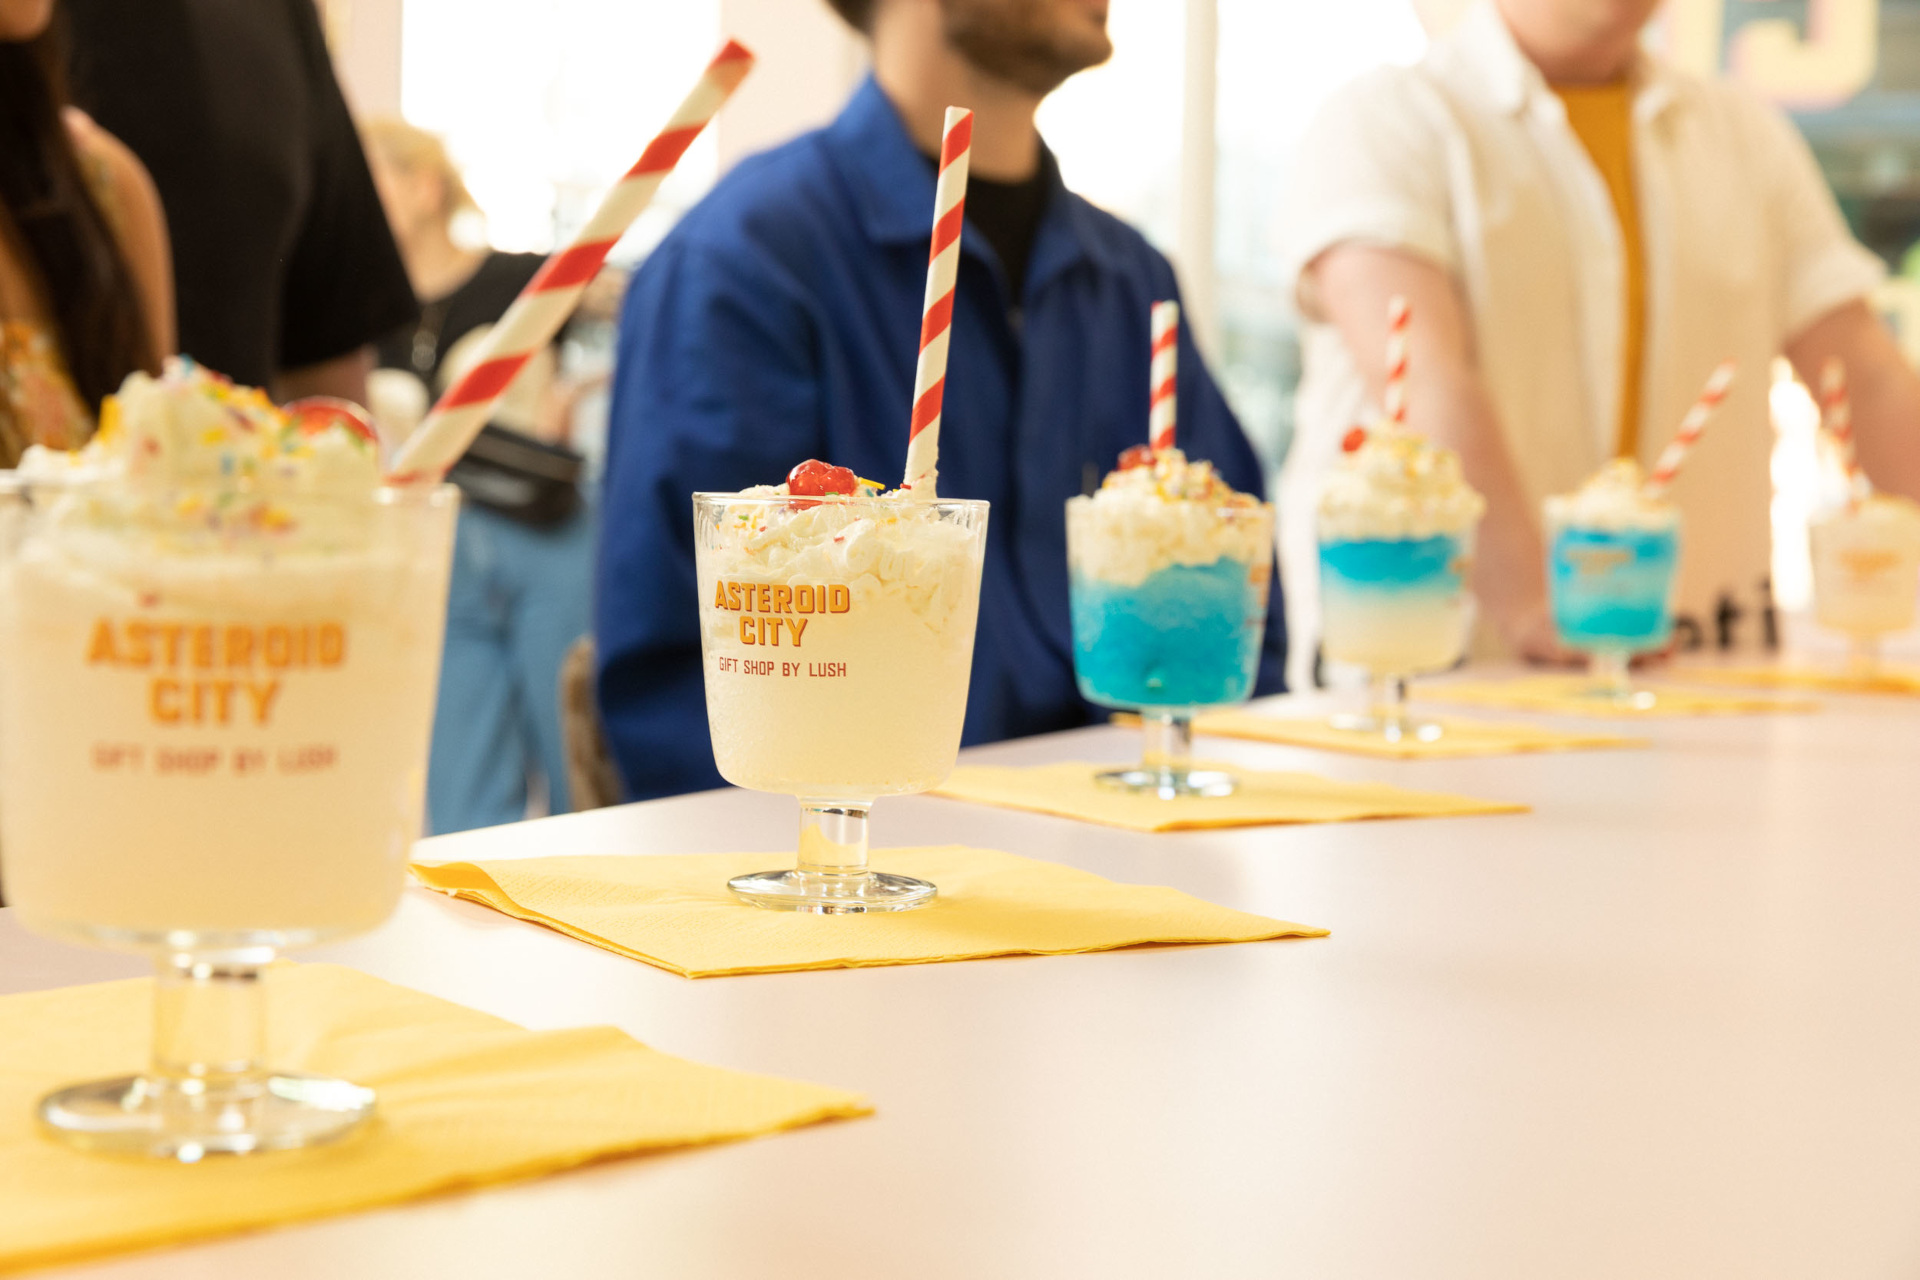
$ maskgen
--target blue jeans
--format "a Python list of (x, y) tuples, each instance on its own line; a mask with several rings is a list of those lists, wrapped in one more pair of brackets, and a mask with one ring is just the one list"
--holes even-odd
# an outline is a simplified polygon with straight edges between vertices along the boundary
[(431, 832), (441, 834), (517, 821), (525, 817), (531, 777), (544, 777), (551, 813), (567, 812), (569, 797), (557, 688), (562, 659), (573, 641), (591, 629), (591, 584), (595, 520), (585, 507), (557, 529), (536, 529), (470, 504), (460, 510), (452, 567), (447, 622), (428, 775), (428, 809)]

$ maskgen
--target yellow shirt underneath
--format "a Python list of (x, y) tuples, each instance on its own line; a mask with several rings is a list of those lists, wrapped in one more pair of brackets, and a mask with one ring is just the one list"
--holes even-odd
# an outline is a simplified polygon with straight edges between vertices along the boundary
[(1628, 457), (1637, 456), (1640, 432), (1640, 406), (1646, 320), (1645, 265), (1633, 171), (1631, 114), (1633, 87), (1625, 80), (1605, 85), (1555, 85), (1551, 87), (1565, 107), (1568, 123), (1605, 181), (1620, 229), (1624, 261), (1621, 384), (1615, 454)]

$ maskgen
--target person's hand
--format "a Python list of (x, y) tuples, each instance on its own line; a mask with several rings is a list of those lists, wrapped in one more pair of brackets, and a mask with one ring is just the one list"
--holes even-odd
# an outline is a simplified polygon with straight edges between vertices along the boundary
[(1526, 610), (1511, 626), (1502, 627), (1511, 648), (1524, 661), (1532, 665), (1559, 667), (1577, 667), (1586, 665), (1585, 655), (1566, 647), (1560, 641), (1545, 603)]
[(1677, 651), (1677, 640), (1670, 639), (1664, 647), (1658, 650), (1648, 651), (1637, 654), (1631, 659), (1630, 666), (1636, 670), (1646, 668), (1663, 666), (1672, 661)]

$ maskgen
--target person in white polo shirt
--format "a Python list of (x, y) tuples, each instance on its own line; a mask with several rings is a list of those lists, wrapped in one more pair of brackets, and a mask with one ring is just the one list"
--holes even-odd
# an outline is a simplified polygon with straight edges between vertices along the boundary
[(1316, 553), (1312, 521), (1318, 483), (1348, 429), (1377, 415), (1382, 387), (1388, 298), (1404, 294), (1411, 305), (1409, 413), (1414, 428), (1459, 450), (1468, 479), (1488, 498), (1473, 583), (1487, 621), (1508, 650), (1533, 660), (1561, 660), (1547, 611), (1539, 514), (1543, 496), (1571, 490), (1616, 454), (1652, 463), (1717, 362), (1736, 359), (1741, 375), (1674, 491), (1687, 520), (1679, 608), (1681, 642), (1741, 648), (1761, 638), (1757, 617), (1770, 606), (1770, 362), (1783, 353), (1811, 385), (1828, 356), (1846, 361), (1861, 461), (1876, 485), (1920, 498), (1920, 383), (1864, 300), (1884, 270), (1849, 234), (1806, 146), (1783, 115), (1735, 85), (1685, 75), (1641, 50), (1640, 33), (1659, 0), (1479, 0), (1417, 67), (1378, 70), (1341, 91), (1326, 105), (1304, 141), (1284, 218), (1289, 273), (1306, 326), (1295, 443), (1281, 484), (1282, 550), (1295, 652), (1314, 650)]

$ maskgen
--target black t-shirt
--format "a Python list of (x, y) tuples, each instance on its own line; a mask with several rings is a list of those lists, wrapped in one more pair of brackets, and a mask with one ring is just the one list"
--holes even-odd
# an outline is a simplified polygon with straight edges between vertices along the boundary
[(416, 372), (433, 392), (439, 393), (439, 371), (448, 351), (462, 338), (477, 327), (497, 322), (546, 259), (538, 254), (491, 251), (468, 280), (443, 298), (422, 303), (417, 320), (390, 331), (377, 345), (378, 365)]
[(73, 100), (137, 153), (154, 177), (170, 228), (182, 351), (245, 384), (264, 385), (277, 373), (345, 355), (405, 322), (415, 309), (412, 294), (330, 62), (313, 0), (61, 0), (71, 23)]
[(1019, 309), (1032, 248), (1054, 187), (1058, 185), (1057, 164), (1051, 152), (1042, 144), (1039, 164), (1031, 178), (1010, 184), (970, 176), (966, 198), (965, 218), (976, 226), (1000, 259), (1010, 292), (1009, 307)]

